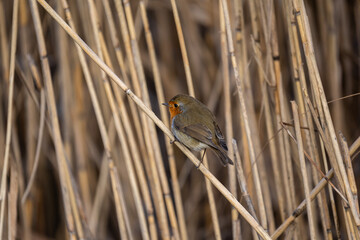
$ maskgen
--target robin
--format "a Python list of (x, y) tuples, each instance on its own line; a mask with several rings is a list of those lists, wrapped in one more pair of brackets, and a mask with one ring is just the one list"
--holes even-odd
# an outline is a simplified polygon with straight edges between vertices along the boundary
[(210, 110), (202, 103), (196, 99), (190, 96), (182, 94), (174, 96), (168, 103), (162, 103), (169, 108), (172, 134), (173, 133), (176, 140), (180, 142), (190, 149), (196, 151), (200, 151), (204, 149), (211, 148), (220, 159), (223, 165), (229, 164), (233, 165), (233, 161), (227, 156), (227, 151), (228, 149), (223, 134), (222, 134), (214, 116)]

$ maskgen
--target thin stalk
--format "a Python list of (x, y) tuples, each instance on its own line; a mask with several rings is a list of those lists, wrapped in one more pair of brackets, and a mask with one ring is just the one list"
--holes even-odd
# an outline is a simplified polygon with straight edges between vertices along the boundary
[(303, 146), (301, 132), (300, 125), (300, 121), (299, 117), (297, 104), (293, 101), (291, 103), (293, 112), (295, 129), (297, 140), (301, 170), (303, 180), (305, 196), (306, 197), (307, 207), (308, 220), (309, 224), (310, 234), (311, 239), (316, 239), (314, 220), (313, 218), (314, 214), (311, 206), (310, 189), (309, 183), (308, 180), (308, 175), (306, 167), (305, 159), (303, 151)]
[(179, 14), (175, 0), (171, 0), (171, 4), (175, 22), (176, 27), (180, 45), (183, 61), (185, 72), (189, 94), (191, 96), (195, 96), (195, 95), (192, 78), (190, 68), (188, 57), (186, 49), (186, 46), (183, 33), (179, 16)]
[[(207, 178), (205, 182), (205, 183), (209, 201), (211, 215), (214, 231), (215, 239), (217, 240), (221, 240), (221, 232), (219, 222), (219, 220), (216, 208), (216, 204), (214, 195), (211, 183), (210, 182)], [(209, 168), (208, 163), (207, 156), (204, 156), (203, 161), (204, 166), (205, 168)]]
[(7, 124), (6, 134), (5, 151), (4, 160), (1, 178), (0, 199), (0, 239), (2, 239), (3, 233), (3, 228), (5, 225), (4, 219), (5, 211), (6, 192), (7, 182), (7, 177), (9, 161), (10, 147), (12, 129), (13, 119), (13, 106), (14, 84), (15, 63), (16, 53), (18, 25), (18, 18), (19, 0), (15, 0), (13, 5), (12, 26), (11, 42), (10, 53), (10, 58), (9, 81), (8, 101)]
[(356, 205), (356, 209), (359, 215), (359, 206), (357, 190), (355, 178), (354, 174), (354, 170), (352, 164), (350, 156), (351, 154), (348, 148), (348, 145), (346, 140), (342, 133), (340, 132), (339, 134), (344, 154), (345, 165), (347, 170), (347, 175), (349, 180), (351, 191), (353, 196), (352, 196)]
[(21, 203), (24, 204), (28, 195), (29, 194), (35, 178), (38, 167), (40, 157), (40, 153), (43, 136), (44, 127), (45, 119), (45, 94), (43, 90), (41, 90), (40, 95), (40, 123), (38, 135), (38, 139), (36, 149), (35, 158), (33, 168), (26, 188), (21, 200)]
[[(247, 204), (249, 211), (254, 218), (258, 221), (253, 203), (251, 198), (248, 192), (247, 187), (246, 180), (243, 169), (240, 156), (237, 145), (236, 140), (235, 142), (234, 138), (232, 142), (235, 154), (235, 165), (236, 169), (237, 177), (242, 194)], [(254, 240), (255, 239), (260, 239), (258, 235), (257, 236), (255, 231), (252, 231)]]
[[(220, 35), (221, 49), (221, 56), (223, 85), (223, 91), (225, 100), (224, 103), (226, 127), (225, 129), (226, 133), (227, 142), (228, 150), (228, 154), (230, 157), (234, 156), (234, 151), (232, 142), (233, 136), (233, 130), (231, 106), (231, 96), (230, 98), (231, 90), (230, 85), (229, 61), (227, 53), (227, 45), (226, 36), (225, 21), (222, 6), (219, 0)], [(233, 239), (238, 239), (240, 236), (240, 222), (239, 215), (235, 208), (231, 208), (232, 225)], [(237, 198), (236, 176), (236, 172), (234, 167), (228, 165), (229, 180), (230, 190), (233, 195)]]
[(3, 78), (9, 85), (9, 69), (10, 71), (9, 64), (9, 51), (8, 40), (6, 28), (5, 14), (4, 1), (0, 1), (0, 31), (1, 41), (0, 39), (1, 45), (1, 69), (3, 73)]
[[(236, 49), (235, 54), (237, 54), (237, 58), (239, 61), (239, 75), (244, 77), (242, 82), (244, 89), (244, 93), (249, 102), (247, 102), (250, 107), (254, 105), (253, 100), (252, 85), (251, 87), (249, 76), (249, 68), (250, 62), (248, 59), (247, 46), (247, 42), (245, 28), (244, 12), (243, 5), (243, 1), (235, 1), (234, 5), (237, 22), (235, 37), (236, 43)], [(241, 134), (243, 153), (244, 168), (246, 173), (251, 171), (252, 167), (249, 150), (246, 132), (243, 118), (239, 110), (239, 114)], [(253, 193), (253, 178), (247, 178), (248, 184), (249, 193), (251, 196), (255, 196)]]
[[(77, 235), (83, 237), (82, 227), (80, 223), (77, 206), (73, 206), (74, 202), (72, 197), (73, 191), (69, 174), (66, 161), (65, 154), (61, 138), (59, 122), (57, 114), (54, 94), (49, 62), (46, 49), (44, 36), (42, 31), (40, 17), (36, 1), (30, 0), (30, 5), (34, 23), (38, 46), (38, 49), (41, 60), (47, 103), (49, 109), (52, 128), (56, 153), (57, 164), (58, 166), (63, 200), (64, 204), (65, 216), (68, 233), (70, 239), (76, 239)], [(77, 232), (75, 229), (76, 225)]]
[(17, 236), (17, 213), (18, 215), (17, 208), (17, 200), (19, 192), (19, 172), (14, 162), (11, 162), (11, 165), (10, 170), (11, 168), (10, 177), (10, 186), (8, 196), (9, 201), (8, 205), (8, 240), (15, 240)]

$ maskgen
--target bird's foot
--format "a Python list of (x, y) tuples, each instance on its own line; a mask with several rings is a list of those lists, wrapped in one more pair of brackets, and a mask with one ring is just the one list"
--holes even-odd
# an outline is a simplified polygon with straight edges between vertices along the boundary
[(176, 138), (175, 139), (170, 141), (170, 144), (172, 144), (177, 141)]
[(202, 157), (199, 163), (196, 167), (198, 169), (203, 162), (204, 157), (206, 152), (206, 149), (205, 149)]

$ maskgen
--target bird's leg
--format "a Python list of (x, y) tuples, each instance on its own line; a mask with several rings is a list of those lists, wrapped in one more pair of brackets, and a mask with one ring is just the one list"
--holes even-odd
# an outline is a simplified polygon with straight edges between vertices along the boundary
[(175, 138), (173, 139), (175, 140), (171, 140), (170, 143), (171, 144), (172, 144), (178, 140)]
[(205, 147), (204, 152), (201, 159), (199, 164), (197, 164), (199, 165), (195, 167), (198, 169), (202, 163), (206, 152), (206, 148)]

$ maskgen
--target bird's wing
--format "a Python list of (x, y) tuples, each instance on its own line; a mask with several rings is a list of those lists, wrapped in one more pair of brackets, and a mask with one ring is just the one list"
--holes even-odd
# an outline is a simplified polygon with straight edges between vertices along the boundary
[(195, 139), (208, 145), (216, 148), (212, 140), (213, 137), (210, 129), (204, 125), (199, 123), (187, 125), (188, 126), (183, 126), (176, 120), (178, 119), (174, 119), (174, 127), (178, 130), (190, 136)]
[(223, 149), (227, 151), (228, 150), (224, 136), (223, 136), (221, 131), (219, 127), (216, 122), (214, 122), (215, 130), (215, 134), (218, 140), (220, 145)]

